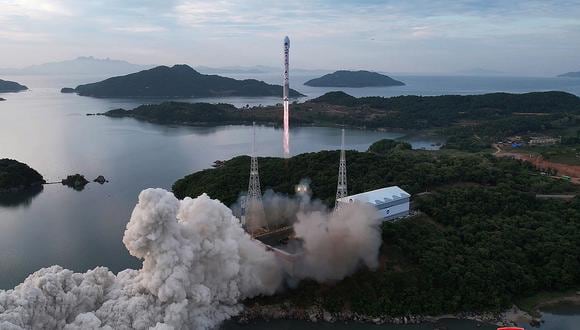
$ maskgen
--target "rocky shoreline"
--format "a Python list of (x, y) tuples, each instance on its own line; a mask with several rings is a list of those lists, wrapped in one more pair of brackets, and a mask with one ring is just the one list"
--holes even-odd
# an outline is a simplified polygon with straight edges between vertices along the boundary
[(502, 313), (494, 313), (490, 312), (482, 313), (460, 313), (435, 316), (411, 315), (394, 317), (390, 316), (372, 316), (355, 313), (348, 311), (344, 311), (336, 313), (332, 313), (316, 306), (307, 308), (293, 307), (286, 303), (279, 305), (260, 305), (256, 304), (246, 307), (236, 319), (237, 323), (246, 324), (253, 321), (268, 320), (296, 320), (314, 322), (354, 322), (367, 323), (379, 325), (388, 324), (400, 325), (407, 324), (434, 323), (443, 319), (459, 319), (475, 321), (481, 323), (498, 325), (499, 326), (511, 326), (516, 325), (516, 322), (539, 323), (539, 319), (534, 318), (525, 312), (520, 310), (515, 306)]

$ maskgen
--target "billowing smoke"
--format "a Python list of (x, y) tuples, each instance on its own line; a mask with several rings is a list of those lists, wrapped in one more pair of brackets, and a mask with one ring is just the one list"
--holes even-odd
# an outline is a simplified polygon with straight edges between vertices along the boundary
[(381, 237), (379, 229), (380, 220), (376, 217), (376, 211), (373, 207), (362, 204), (349, 204), (331, 213), (318, 211), (309, 213), (299, 212), (297, 216), (298, 220), (294, 225), (295, 236), (303, 241), (303, 256), (294, 267), (296, 278), (311, 278), (320, 282), (340, 280), (353, 273), (359, 266), (363, 265), (374, 270), (378, 265), (378, 256), (381, 243)]
[[(246, 214), (250, 217), (260, 217), (260, 223), (268, 223), (270, 229), (280, 227), (288, 224), (293, 225), (296, 241), (290, 242), (288, 246), (281, 248), (301, 256), (291, 267), (291, 274), (287, 274), (294, 279), (311, 278), (320, 282), (340, 280), (356, 271), (362, 265), (372, 269), (378, 267), (378, 255), (381, 244), (381, 237), (379, 227), (381, 223), (374, 208), (366, 204), (355, 203), (345, 205), (338, 211), (329, 210), (320, 200), (311, 200), (310, 180), (304, 178), (295, 188), (296, 195), (292, 197), (267, 190), (262, 199), (263, 211)], [(239, 209), (239, 201), (232, 209)]]
[(82, 274), (63, 269), (57, 266), (42, 269), (31, 275), (13, 290), (0, 291), (0, 329), (38, 329), (42, 328), (69, 329), (175, 329), (209, 329), (240, 311), (239, 300), (259, 294), (272, 294), (281, 286), (282, 274), (274, 256), (247, 235), (229, 209), (218, 201), (209, 199), (205, 194), (195, 199), (178, 200), (169, 192), (159, 189), (149, 189), (142, 192), (128, 224), (123, 241), (131, 254), (144, 260), (142, 270), (124, 270), (116, 276), (105, 268), (100, 267)]
[(139, 270), (128, 269), (115, 275), (106, 268), (99, 267), (84, 273), (75, 273), (57, 266), (42, 269), (29, 276), (24, 282), (12, 290), (0, 291), (0, 329), (168, 329), (210, 329), (241, 311), (240, 300), (261, 294), (270, 295), (283, 288), (284, 277), (291, 281), (302, 278), (311, 278), (320, 281), (339, 280), (352, 273), (361, 265), (373, 268), (377, 266), (378, 251), (381, 241), (374, 209), (358, 204), (349, 205), (336, 212), (329, 212), (322, 203), (310, 201), (309, 194), (299, 194), (295, 199), (269, 192), (263, 197), (267, 218), (282, 217), (293, 221), (296, 235), (298, 258), (291, 272), (286, 272), (285, 263), (248, 235), (230, 209), (216, 200), (212, 200), (204, 194), (195, 199), (187, 198), (179, 202), (171, 193), (161, 189), (147, 189), (142, 192), (125, 231), (123, 242), (132, 255), (143, 260), (143, 267)]

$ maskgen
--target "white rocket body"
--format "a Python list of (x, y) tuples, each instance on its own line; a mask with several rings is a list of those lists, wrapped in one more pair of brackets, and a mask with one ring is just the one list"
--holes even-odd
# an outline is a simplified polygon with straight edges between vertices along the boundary
[(284, 40), (284, 74), (283, 81), (284, 79), (283, 92), (283, 99), (284, 101), (288, 101), (289, 95), (289, 54), (290, 42), (288, 36), (286, 36)]
[(290, 42), (288, 37), (286, 36), (284, 40), (284, 74), (283, 78), (284, 82), (283, 87), (283, 104), (284, 108), (283, 115), (283, 123), (284, 127), (283, 142), (284, 155), (287, 159), (290, 155), (289, 126), (289, 54)]

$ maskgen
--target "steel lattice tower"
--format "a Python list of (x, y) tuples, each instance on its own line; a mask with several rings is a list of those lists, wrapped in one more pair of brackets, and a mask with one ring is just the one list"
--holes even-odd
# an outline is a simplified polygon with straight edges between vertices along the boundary
[(346, 168), (345, 145), (345, 132), (342, 128), (342, 133), (341, 148), (339, 168), (338, 179), (336, 198), (335, 207), (336, 209), (339, 205), (338, 199), (343, 198), (347, 196), (347, 175)]
[[(253, 135), (251, 157), (250, 174), (247, 193), (242, 210), (243, 210), (242, 223), (252, 232), (255, 228), (253, 227), (259, 226), (259, 221), (252, 221), (252, 218), (263, 218), (265, 220), (262, 202), (259, 176), (258, 161), (255, 151), (255, 121), (253, 124)], [(248, 226), (248, 222), (252, 222), (252, 225)], [(264, 227), (268, 228), (267, 222)]]

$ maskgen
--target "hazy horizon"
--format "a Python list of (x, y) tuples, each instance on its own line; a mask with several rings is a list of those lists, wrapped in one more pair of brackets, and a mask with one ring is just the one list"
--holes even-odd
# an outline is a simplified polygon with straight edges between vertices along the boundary
[(291, 38), (291, 65), (295, 68), (332, 71), (340, 69), (361, 69), (393, 73), (418, 74), (452, 74), (479, 69), (504, 73), (508, 75), (551, 76), (570, 71), (580, 71), (580, 43), (573, 42), (580, 39), (580, 1), (564, 1), (554, 2), (516, 0), (508, 3), (497, 0), (481, 2), (469, 0), (453, 1), (434, 0), (406, 1), (329, 1), (246, 1), (242, 3), (230, 0), (208, 2), (195, 0), (143, 1), (115, 1), (109, 0), (77, 2), (70, 0), (9, 0), (0, 5), (0, 21), (4, 28), (0, 33), (0, 41), (3, 45), (0, 61), (2, 68), (18, 68), (44, 63), (68, 60), (82, 56), (117, 59), (144, 65), (170, 65), (182, 63), (194, 66), (218, 67), (263, 65), (277, 67), (281, 65), (282, 41), (286, 34)]

